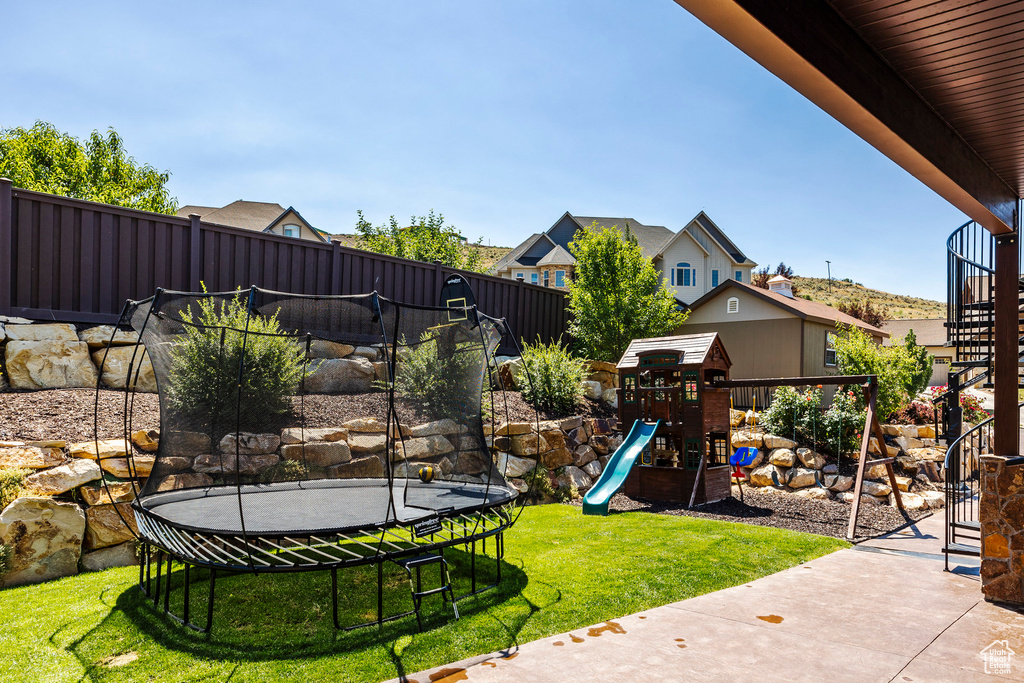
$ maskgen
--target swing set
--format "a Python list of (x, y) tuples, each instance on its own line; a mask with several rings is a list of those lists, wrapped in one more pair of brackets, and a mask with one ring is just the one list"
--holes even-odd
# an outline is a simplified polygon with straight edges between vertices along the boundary
[[(865, 475), (869, 467), (884, 464), (898, 510), (905, 514), (905, 509), (897, 482), (894, 467), (895, 458), (886, 455), (869, 461), (867, 457), (871, 436), (875, 437), (881, 450), (885, 444), (883, 432), (877, 418), (876, 406), (878, 387), (876, 375), (836, 376), (762, 379), (718, 380), (710, 383), (713, 387), (722, 389), (745, 388), (771, 388), (783, 386), (816, 386), (827, 385), (838, 386), (859, 385), (863, 391), (867, 407), (859, 454), (857, 471), (854, 487), (854, 496), (846, 537), (852, 541), (855, 535)], [(756, 449), (748, 449), (741, 454), (740, 448), (730, 461), (739, 472), (739, 467), (750, 464), (757, 455)], [(831, 483), (827, 483), (819, 470), (816, 476), (816, 485), (822, 488), (829, 488), (837, 483), (840, 476), (837, 469)], [(836, 443), (841, 445), (841, 425)], [(776, 485), (781, 484), (773, 471), (773, 479)], [(816, 442), (816, 419), (813, 424), (814, 436)], [(794, 442), (796, 436), (794, 419)], [(841, 454), (841, 447), (836, 450)], [(740, 491), (742, 501), (742, 485)]]

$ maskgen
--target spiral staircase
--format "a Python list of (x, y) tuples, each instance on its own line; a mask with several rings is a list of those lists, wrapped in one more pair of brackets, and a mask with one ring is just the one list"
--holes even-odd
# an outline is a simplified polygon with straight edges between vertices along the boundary
[[(947, 345), (955, 349), (955, 359), (949, 372), (948, 391), (935, 398), (938, 435), (948, 444), (944, 467), (946, 534), (944, 548), (947, 570), (950, 555), (980, 556), (980, 526), (978, 515), (980, 487), (978, 455), (991, 452), (991, 428), (994, 417), (973, 425), (964, 425), (960, 403), (962, 392), (969, 387), (992, 387), (994, 378), (995, 268), (995, 237), (972, 220), (960, 227), (947, 239)], [(1018, 388), (1024, 388), (1020, 373), (1021, 361), (1024, 356), (1024, 279), (1018, 277)]]

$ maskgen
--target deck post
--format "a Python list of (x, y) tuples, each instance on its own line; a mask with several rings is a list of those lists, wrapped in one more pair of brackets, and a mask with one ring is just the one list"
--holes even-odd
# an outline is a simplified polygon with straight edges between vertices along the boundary
[(994, 397), (995, 401), (994, 440), (994, 454), (1013, 458), (1018, 455), (1019, 447), (1018, 385), (1019, 255), (1017, 233), (1008, 233), (995, 236), (996, 247), (994, 297)]

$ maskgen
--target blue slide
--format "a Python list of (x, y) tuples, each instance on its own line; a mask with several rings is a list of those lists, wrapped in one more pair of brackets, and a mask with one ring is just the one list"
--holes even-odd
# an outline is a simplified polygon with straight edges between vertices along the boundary
[(598, 480), (585, 496), (583, 502), (583, 515), (607, 515), (609, 500), (621, 488), (640, 454), (652, 439), (661, 420), (649, 424), (637, 419), (626, 438), (611, 457)]

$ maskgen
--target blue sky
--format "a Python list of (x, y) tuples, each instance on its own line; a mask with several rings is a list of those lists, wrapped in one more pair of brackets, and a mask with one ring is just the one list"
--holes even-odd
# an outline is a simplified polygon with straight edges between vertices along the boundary
[(334, 232), (352, 232), (357, 208), (374, 222), (437, 210), (470, 238), (508, 247), (549, 226), (566, 210), (583, 215), (625, 216), (678, 229), (702, 209), (760, 265), (784, 261), (801, 274), (824, 277), (830, 259), (833, 275), (890, 291), (944, 300), (945, 237), (966, 219), (961, 213), (669, 0), (465, 2), (123, 3), (14, 4), (4, 7), (6, 29), (0, 47), (0, 126), (28, 125), (40, 118), (78, 136), (113, 125), (137, 159), (172, 172), (171, 190), (181, 204), (221, 205), (241, 198), (293, 205), (315, 226)]

